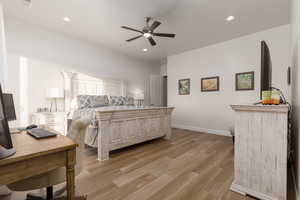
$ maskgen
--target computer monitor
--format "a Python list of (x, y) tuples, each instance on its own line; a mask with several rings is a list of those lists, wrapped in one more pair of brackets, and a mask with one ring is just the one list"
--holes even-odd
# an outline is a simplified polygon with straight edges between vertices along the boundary
[(0, 86), (0, 159), (2, 159), (10, 156), (14, 154), (15, 153), (15, 149), (14, 151), (12, 141), (11, 137), (8, 123), (7, 119), (6, 114), (4, 103), (3, 95), (1, 85)]
[(7, 121), (12, 121), (16, 120), (16, 115), (14, 103), (13, 96), (13, 94), (3, 93), (3, 99), (5, 111)]

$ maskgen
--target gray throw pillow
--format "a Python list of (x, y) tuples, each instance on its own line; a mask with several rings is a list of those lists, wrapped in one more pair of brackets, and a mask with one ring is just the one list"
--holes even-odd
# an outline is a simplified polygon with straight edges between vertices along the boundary
[(108, 97), (105, 95), (80, 95), (77, 97), (78, 105), (78, 109), (93, 108), (98, 107), (107, 106), (109, 102)]
[(126, 96), (125, 98), (124, 96), (124, 105), (134, 105), (134, 99), (135, 98)]
[(124, 105), (124, 98), (121, 96), (110, 96), (110, 104), (113, 105), (117, 106), (118, 105)]
[(94, 107), (98, 107), (107, 106), (109, 104), (109, 100), (107, 96), (106, 95), (102, 95), (100, 96), (92, 96), (91, 99), (91, 106)]

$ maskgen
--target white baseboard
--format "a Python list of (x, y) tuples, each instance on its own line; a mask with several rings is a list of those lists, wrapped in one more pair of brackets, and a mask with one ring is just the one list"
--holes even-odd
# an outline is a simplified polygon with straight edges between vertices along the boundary
[(207, 133), (208, 133), (212, 134), (225, 136), (232, 137), (231, 132), (227, 130), (219, 130), (209, 129), (193, 126), (184, 125), (176, 124), (172, 124), (172, 128), (175, 128), (189, 130), (198, 132)]
[(293, 181), (294, 189), (296, 193), (296, 200), (300, 200), (299, 193), (298, 189), (297, 188), (296, 181), (295, 170), (293, 165), (291, 168), (292, 177)]

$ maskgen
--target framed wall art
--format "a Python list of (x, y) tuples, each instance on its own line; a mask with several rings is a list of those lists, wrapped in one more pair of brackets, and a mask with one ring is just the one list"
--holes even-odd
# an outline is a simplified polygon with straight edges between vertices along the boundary
[(179, 95), (189, 95), (190, 93), (190, 79), (182, 79), (178, 81), (178, 89)]
[(236, 78), (235, 82), (236, 87), (236, 91), (250, 90), (254, 90), (254, 73), (253, 71), (251, 72), (246, 72), (240, 73), (236, 73)]
[(201, 78), (201, 91), (204, 92), (208, 92), (219, 91), (219, 87), (220, 85), (219, 80), (219, 76), (213, 76), (215, 77), (211, 77)]

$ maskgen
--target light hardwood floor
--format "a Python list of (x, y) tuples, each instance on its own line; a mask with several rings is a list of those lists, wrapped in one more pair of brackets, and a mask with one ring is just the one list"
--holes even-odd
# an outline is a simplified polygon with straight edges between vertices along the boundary
[[(168, 141), (160, 139), (137, 145), (110, 153), (111, 159), (103, 162), (97, 162), (97, 151), (86, 148), (85, 170), (77, 180), (77, 191), (88, 195), (88, 200), (195, 200), (250, 200), (255, 198), (242, 196), (228, 190), (233, 179), (233, 147), (231, 138), (208, 134), (203, 134), (184, 130), (172, 129), (172, 139)], [(24, 193), (13, 193), (12, 197), (0, 198), (2, 200), (23, 199)], [(290, 195), (289, 200), (295, 199)], [(291, 183), (288, 188), (292, 188)]]

